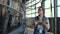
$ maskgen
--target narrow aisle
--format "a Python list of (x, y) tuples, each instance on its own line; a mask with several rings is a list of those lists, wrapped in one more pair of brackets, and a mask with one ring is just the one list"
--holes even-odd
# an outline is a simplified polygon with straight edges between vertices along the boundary
[[(26, 26), (25, 33), (26, 34), (33, 34), (34, 30), (34, 29), (27, 27)], [(48, 32), (50, 33), (48, 34), (54, 34), (52, 33)]]

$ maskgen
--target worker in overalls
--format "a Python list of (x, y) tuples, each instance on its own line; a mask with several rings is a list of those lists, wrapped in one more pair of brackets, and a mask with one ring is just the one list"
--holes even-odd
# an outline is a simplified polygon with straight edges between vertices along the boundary
[(45, 10), (41, 5), (38, 9), (38, 16), (35, 17), (34, 22), (34, 34), (48, 34), (48, 32), (46, 31), (48, 31), (50, 27), (49, 20), (48, 18), (44, 16), (45, 12), (43, 11)]

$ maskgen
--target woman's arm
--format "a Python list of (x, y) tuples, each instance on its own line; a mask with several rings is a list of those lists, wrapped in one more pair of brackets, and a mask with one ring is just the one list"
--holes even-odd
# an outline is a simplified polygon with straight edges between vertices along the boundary
[(37, 27), (37, 21), (34, 21), (34, 27)]
[(50, 27), (49, 20), (47, 17), (47, 24), (46, 22), (42, 23), (43, 27), (47, 29), (48, 31)]

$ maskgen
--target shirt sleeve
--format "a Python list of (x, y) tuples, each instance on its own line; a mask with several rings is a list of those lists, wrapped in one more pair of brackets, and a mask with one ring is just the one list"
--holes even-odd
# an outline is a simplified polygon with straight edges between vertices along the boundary
[(33, 25), (35, 25), (35, 23), (34, 23), (37, 19), (38, 21), (38, 16), (36, 16), (33, 21)]
[(48, 31), (50, 27), (49, 19), (47, 17), (48, 27)]

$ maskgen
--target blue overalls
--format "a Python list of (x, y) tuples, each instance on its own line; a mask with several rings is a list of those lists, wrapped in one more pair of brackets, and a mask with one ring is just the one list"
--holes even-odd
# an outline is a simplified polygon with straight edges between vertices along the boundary
[[(43, 29), (42, 33), (39, 33), (39, 29), (38, 31), (37, 28), (38, 27), (34, 28), (34, 34), (48, 34), (47, 30), (44, 28)], [(45, 20), (48, 24), (48, 30), (49, 28), (50, 27), (48, 18), (44, 17), (43, 20), (44, 22)], [(35, 16), (35, 20), (39, 20), (39, 19), (38, 15), (36, 18)]]

